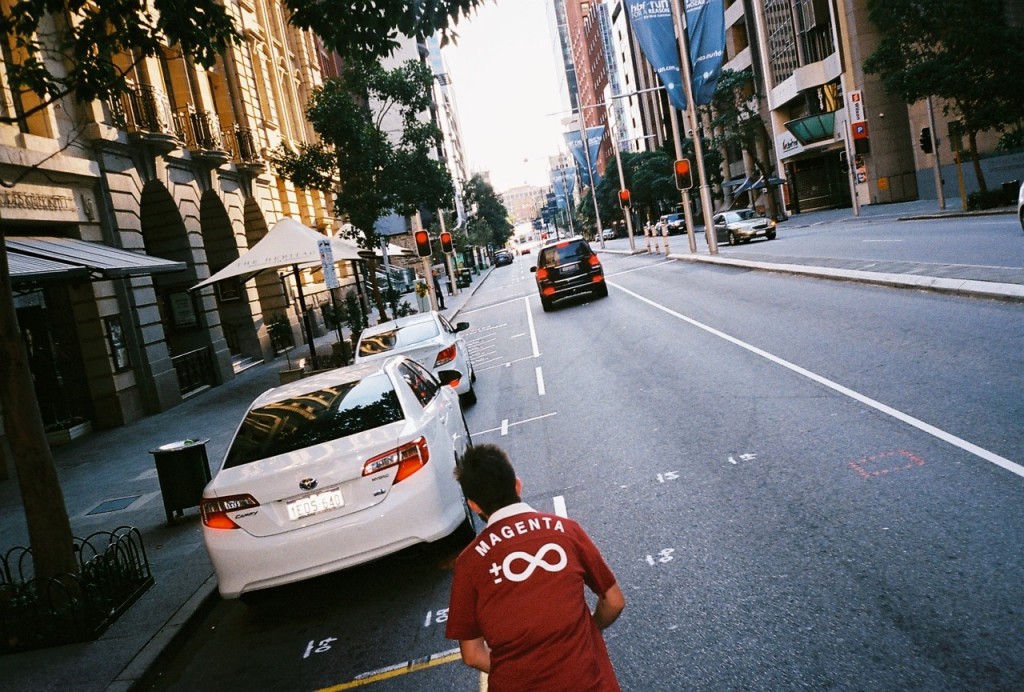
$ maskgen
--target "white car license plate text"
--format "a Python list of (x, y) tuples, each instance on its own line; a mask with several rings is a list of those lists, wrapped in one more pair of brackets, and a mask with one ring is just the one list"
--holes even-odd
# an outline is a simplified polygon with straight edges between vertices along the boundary
[(334, 509), (342, 507), (344, 504), (340, 488), (334, 488), (321, 492), (307, 495), (287, 503), (288, 518), (293, 521)]

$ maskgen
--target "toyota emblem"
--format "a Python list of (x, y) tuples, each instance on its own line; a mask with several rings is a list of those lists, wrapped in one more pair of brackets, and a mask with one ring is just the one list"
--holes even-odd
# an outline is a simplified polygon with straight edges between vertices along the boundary
[(318, 483), (314, 478), (305, 478), (300, 481), (299, 484), (300, 489), (306, 491), (312, 490), (317, 487)]

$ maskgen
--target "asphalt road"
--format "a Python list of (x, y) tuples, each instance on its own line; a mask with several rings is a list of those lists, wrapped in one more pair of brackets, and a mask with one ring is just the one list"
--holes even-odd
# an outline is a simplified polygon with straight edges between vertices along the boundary
[[(540, 510), (563, 511), (582, 523), (605, 553), (627, 596), (627, 610), (606, 635), (620, 682), (626, 690), (815, 689), (871, 690), (1020, 689), (1024, 686), (1024, 516), (1023, 364), (1021, 307), (1013, 304), (768, 274), (639, 256), (602, 255), (611, 292), (607, 299), (574, 303), (548, 314), (541, 311), (524, 258), (494, 271), (457, 318), (472, 325), (466, 335), (477, 367), (479, 402), (465, 412), (474, 439), (506, 446), (524, 482), (524, 498)], [(350, 571), (267, 592), (253, 603), (225, 602), (216, 606), (175, 659), (166, 663), (155, 689), (480, 689), (479, 676), (459, 663), (443, 633), (454, 543), (418, 548)]]

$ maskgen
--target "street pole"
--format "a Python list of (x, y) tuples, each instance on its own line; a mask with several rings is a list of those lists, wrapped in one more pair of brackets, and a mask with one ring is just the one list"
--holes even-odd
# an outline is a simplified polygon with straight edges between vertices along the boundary
[[(689, 190), (682, 190), (682, 202), (684, 209), (684, 216), (687, 232), (690, 253), (696, 253), (697, 249), (695, 238), (692, 213), (689, 194)], [(670, 119), (675, 147), (676, 161), (683, 158), (677, 110), (669, 104), (670, 115)]]
[(687, 102), (686, 113), (690, 124), (694, 147), (694, 151), (700, 184), (700, 192), (706, 239), (710, 256), (718, 254), (717, 241), (712, 224), (713, 213), (710, 187), (707, 182), (702, 145), (696, 114), (696, 108), (693, 97), (692, 74), (689, 55), (687, 30), (685, 13), (682, 12), (680, 0), (672, 0), (673, 14), (680, 54), (681, 77)]
[[(605, 111), (609, 114), (608, 121), (610, 132), (620, 183), (620, 189), (626, 189), (625, 181), (620, 151), (618, 145), (618, 139), (615, 132), (615, 119), (613, 115), (613, 110), (608, 108), (608, 102), (605, 100)], [(627, 229), (627, 235), (631, 252), (635, 251), (634, 235), (632, 221), (632, 213), (631, 206), (623, 208)], [(602, 228), (601, 237), (601, 245), (604, 246), (603, 233)]]
[[(445, 260), (446, 271), (449, 278), (449, 283), (452, 296), (458, 295), (459, 291), (452, 263), (452, 254), (443, 252)], [(442, 233), (446, 232), (445, 222), (443, 212), (440, 208), (438, 212), (440, 223), (440, 229)]]
[(936, 129), (933, 105), (931, 96), (926, 97), (929, 126), (929, 130), (932, 141), (934, 178), (937, 192), (938, 204), (940, 210), (944, 210), (946, 207), (942, 181), (940, 155), (936, 133)]
[(585, 121), (583, 116), (584, 106), (581, 104), (579, 108), (579, 124), (581, 137), (585, 158), (587, 168), (587, 172), (595, 214), (595, 221), (597, 226), (596, 233), (600, 239), (600, 247), (604, 249), (603, 231), (596, 193), (596, 186), (593, 179), (593, 169), (590, 158), (589, 151), (589, 142), (587, 137)]
[(860, 205), (857, 191), (856, 168), (855, 156), (849, 138), (849, 124), (845, 119), (842, 124), (843, 137), (843, 141), (847, 156), (848, 176), (851, 192), (851, 196), (854, 216), (860, 216)]

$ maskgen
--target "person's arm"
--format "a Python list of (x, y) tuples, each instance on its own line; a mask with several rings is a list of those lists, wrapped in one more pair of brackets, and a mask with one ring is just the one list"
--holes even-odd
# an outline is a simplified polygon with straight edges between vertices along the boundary
[[(593, 619), (599, 630), (603, 630), (615, 622), (625, 607), (625, 598), (617, 582), (598, 598), (597, 604), (593, 613)], [(463, 655), (465, 658), (465, 651)]]
[(490, 673), (490, 650), (482, 636), (481, 638), (469, 640), (460, 640), (459, 644), (462, 658), (465, 664), (482, 672), (486, 673)]

